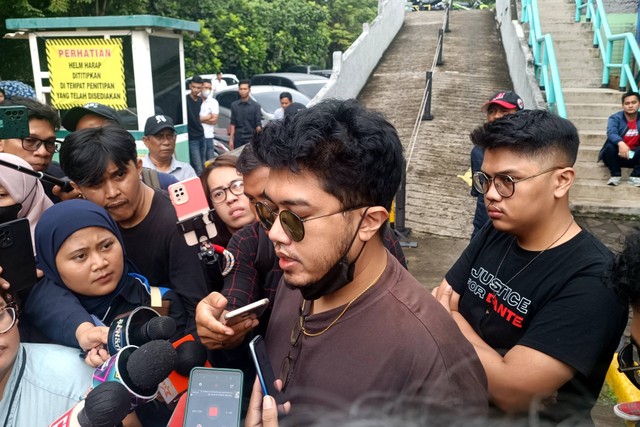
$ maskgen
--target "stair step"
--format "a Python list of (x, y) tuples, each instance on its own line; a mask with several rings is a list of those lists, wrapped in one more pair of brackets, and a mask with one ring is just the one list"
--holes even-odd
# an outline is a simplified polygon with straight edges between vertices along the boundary
[(611, 89), (603, 88), (599, 88), (595, 89), (591, 88), (563, 88), (563, 95), (566, 103), (586, 103), (590, 104), (595, 103), (604, 103), (608, 104), (615, 103), (621, 106), (621, 100), (622, 92)]
[(597, 147), (599, 150), (607, 139), (606, 132), (606, 126), (600, 130), (594, 131), (579, 131), (580, 143), (581, 147)]
[(569, 118), (578, 117), (593, 117), (597, 116), (602, 117), (607, 117), (621, 110), (620, 104), (595, 104), (573, 103), (569, 103), (565, 102), (565, 104)]
[(606, 130), (607, 125), (607, 121), (609, 116), (591, 116), (571, 117), (571, 121), (576, 127), (578, 129), (583, 132), (595, 131), (599, 131)]
[[(599, 200), (604, 204), (609, 204), (613, 206), (618, 206), (623, 205), (640, 207), (640, 187), (634, 187), (627, 182), (628, 172), (623, 171), (622, 183), (617, 186), (612, 186), (606, 185), (607, 179), (584, 179), (578, 178), (570, 190), (570, 201), (574, 202), (581, 199), (592, 199)], [(639, 211), (634, 212), (637, 215)]]
[(597, 162), (597, 153), (595, 154), (596, 161), (590, 162), (578, 162), (575, 166), (576, 173), (576, 177), (581, 180), (585, 179), (590, 180), (595, 180), (606, 181), (610, 177), (610, 173), (608, 168), (601, 162)]
[(597, 162), (600, 149), (603, 144), (603, 142), (598, 146), (587, 146), (583, 145), (582, 140), (580, 146), (577, 158), (576, 165), (581, 166), (584, 164), (599, 164)]
[(601, 87), (601, 78), (591, 78), (587, 79), (581, 78), (565, 78), (561, 76), (562, 88), (597, 88)]
[[(638, 200), (628, 199), (602, 199), (595, 197), (574, 197), (570, 192), (570, 206), (574, 214), (609, 214), (632, 215), (637, 216), (640, 209), (640, 198), (637, 194), (632, 196)], [(624, 196), (618, 190), (626, 186), (623, 184), (617, 187), (613, 187), (601, 184), (611, 190), (611, 194)], [(632, 187), (631, 190), (639, 191), (640, 188)]]

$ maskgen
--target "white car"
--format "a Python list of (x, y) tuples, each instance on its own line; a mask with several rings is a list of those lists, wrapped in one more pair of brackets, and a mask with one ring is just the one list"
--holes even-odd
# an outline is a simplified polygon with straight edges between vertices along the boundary
[[(262, 109), (262, 121), (263, 125), (274, 118), (274, 113), (280, 106), (280, 93), (285, 92), (291, 93), (293, 102), (298, 102), (306, 106), (310, 101), (309, 97), (298, 91), (287, 87), (267, 85), (267, 86), (258, 85), (252, 86), (250, 96), (255, 102), (259, 103)], [(216, 93), (215, 98), (219, 101), (220, 110), (215, 134), (216, 138), (226, 142), (228, 141), (228, 130), (231, 114), (230, 107), (233, 102), (239, 99), (238, 86), (234, 85), (226, 88)]]

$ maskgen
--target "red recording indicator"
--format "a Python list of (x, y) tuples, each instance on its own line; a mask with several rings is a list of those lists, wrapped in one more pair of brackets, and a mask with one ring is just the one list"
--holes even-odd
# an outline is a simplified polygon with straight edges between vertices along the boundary
[(218, 412), (219, 408), (217, 407), (209, 407), (209, 417), (216, 417), (218, 416)]

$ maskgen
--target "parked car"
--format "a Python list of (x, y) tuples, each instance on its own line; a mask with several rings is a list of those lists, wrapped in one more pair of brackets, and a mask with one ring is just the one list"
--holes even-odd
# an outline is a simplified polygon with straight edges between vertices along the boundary
[[(239, 80), (235, 74), (226, 74), (222, 73), (222, 78), (226, 81), (228, 86), (238, 85)], [(217, 74), (203, 74), (199, 75), (204, 79), (208, 79), (212, 80), (216, 79)], [(190, 92), (189, 88), (189, 84), (193, 76), (185, 79), (185, 95)]]
[(252, 86), (257, 85), (275, 85), (295, 89), (301, 92), (310, 98), (313, 98), (328, 81), (329, 79), (323, 76), (313, 74), (299, 73), (269, 73), (263, 74), (254, 75), (251, 79)]
[[(262, 121), (263, 125), (272, 120), (275, 112), (280, 106), (280, 101), (279, 97), (280, 93), (286, 91), (291, 93), (294, 102), (298, 102), (306, 105), (310, 102), (310, 98), (304, 94), (294, 89), (287, 87), (271, 85), (251, 85), (250, 97), (261, 105), (262, 109)], [(219, 115), (215, 133), (216, 138), (228, 143), (228, 129), (230, 122), (231, 113), (230, 108), (232, 103), (240, 98), (238, 92), (238, 86), (234, 85), (226, 88), (216, 93), (215, 97), (219, 104)]]

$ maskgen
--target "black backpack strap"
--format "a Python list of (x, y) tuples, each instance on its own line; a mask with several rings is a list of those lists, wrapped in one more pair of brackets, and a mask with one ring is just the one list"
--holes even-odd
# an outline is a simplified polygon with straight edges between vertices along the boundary
[(142, 180), (145, 184), (156, 190), (162, 190), (159, 179), (158, 172), (152, 169), (143, 167), (141, 172)]

